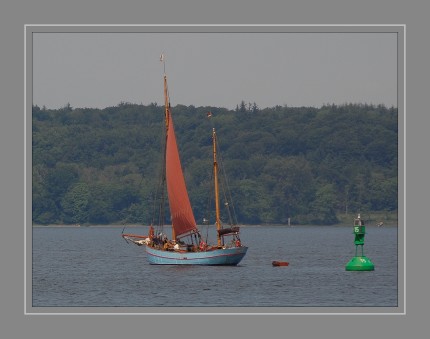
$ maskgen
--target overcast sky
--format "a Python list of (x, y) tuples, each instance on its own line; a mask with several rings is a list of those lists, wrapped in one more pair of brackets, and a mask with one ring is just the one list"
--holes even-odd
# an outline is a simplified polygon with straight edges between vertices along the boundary
[(68, 103), (75, 108), (82, 107), (103, 108), (124, 102), (149, 104), (153, 102), (163, 105), (163, 66), (158, 58), (162, 52), (165, 56), (171, 104), (223, 107), (233, 109), (242, 101), (255, 103), (261, 108), (278, 105), (319, 107), (324, 104), (363, 103), (397, 106), (397, 33), (33, 33), (33, 104), (53, 109), (63, 107)]

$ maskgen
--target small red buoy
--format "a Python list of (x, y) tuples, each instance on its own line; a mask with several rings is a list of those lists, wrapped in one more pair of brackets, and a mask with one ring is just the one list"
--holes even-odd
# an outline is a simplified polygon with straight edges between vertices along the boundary
[(288, 266), (289, 264), (289, 262), (283, 261), (272, 261), (272, 265), (275, 266)]

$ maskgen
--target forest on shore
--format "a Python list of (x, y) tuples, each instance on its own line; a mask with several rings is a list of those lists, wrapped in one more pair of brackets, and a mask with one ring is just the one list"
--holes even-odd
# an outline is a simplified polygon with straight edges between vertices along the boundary
[[(293, 224), (315, 224), (328, 225), (338, 223), (339, 215), (351, 213), (396, 212), (398, 207), (398, 108), (364, 104), (325, 105), (321, 107), (298, 107), (278, 106), (261, 109), (255, 104), (247, 104), (242, 101), (235, 110), (215, 107), (199, 107), (179, 105), (172, 107), (175, 130), (191, 204), (198, 224), (207, 215), (208, 201), (212, 177), (211, 136), (212, 126), (216, 127), (222, 158), (228, 178), (238, 222), (244, 224), (286, 224), (289, 218)], [(60, 109), (32, 106), (32, 224), (150, 224), (154, 215), (154, 196), (159, 182), (162, 157), (164, 107), (155, 104), (145, 105), (122, 103), (116, 106), (102, 109), (64, 107)], [(209, 120), (207, 112), (213, 113)]]

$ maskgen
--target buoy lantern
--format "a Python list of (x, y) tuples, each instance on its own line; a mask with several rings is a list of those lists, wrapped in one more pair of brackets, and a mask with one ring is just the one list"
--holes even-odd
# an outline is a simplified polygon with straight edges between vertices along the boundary
[[(358, 216), (354, 221), (354, 225), (353, 232), (355, 236), (354, 242), (355, 246), (355, 256), (347, 263), (346, 268), (347, 271), (374, 271), (374, 265), (370, 259), (365, 256), (363, 250), (365, 233), (365, 226), (363, 220), (362, 221), (359, 213)], [(361, 255), (358, 255), (358, 247), (361, 246)]]

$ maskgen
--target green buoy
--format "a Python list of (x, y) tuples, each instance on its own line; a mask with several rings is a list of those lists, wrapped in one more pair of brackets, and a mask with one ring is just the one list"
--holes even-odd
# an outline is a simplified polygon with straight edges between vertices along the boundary
[[(347, 263), (346, 268), (347, 271), (374, 271), (374, 265), (368, 257), (364, 256), (363, 248), (365, 232), (365, 228), (364, 223), (361, 219), (359, 213), (358, 216), (354, 221), (354, 232), (355, 238), (354, 242), (355, 246), (355, 256)], [(361, 256), (358, 255), (358, 246), (361, 246)]]

